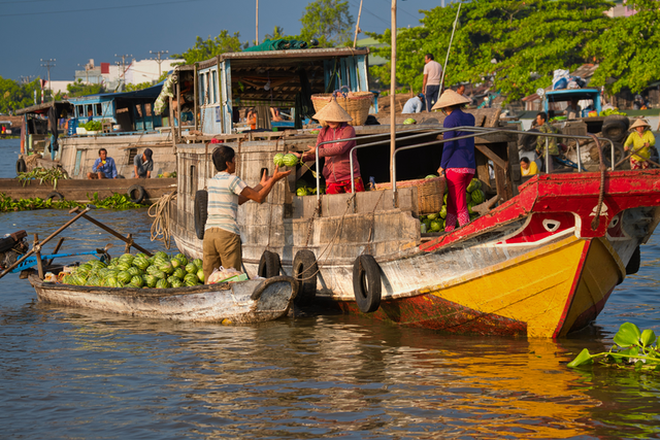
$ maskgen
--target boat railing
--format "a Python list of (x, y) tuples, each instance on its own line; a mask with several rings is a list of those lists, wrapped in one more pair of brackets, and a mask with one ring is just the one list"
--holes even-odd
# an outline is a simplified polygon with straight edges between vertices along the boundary
[[(404, 130), (396, 131), (394, 135), (420, 132), (406, 136), (406, 140), (421, 137), (426, 137), (433, 134), (442, 134), (449, 131), (467, 132), (471, 134), (445, 139), (438, 139), (423, 143), (400, 147), (395, 150), (391, 159), (392, 169), (392, 177), (393, 207), (398, 207), (396, 179), (396, 156), (398, 152), (419, 148), (443, 144), (448, 141), (453, 141), (473, 138), (484, 135), (503, 134), (517, 134), (524, 135), (530, 133), (525, 131), (500, 128), (477, 127), (471, 126), (462, 126), (434, 130), (424, 129)], [(606, 141), (610, 146), (612, 170), (616, 167), (615, 158), (615, 150), (612, 140), (605, 138), (598, 138), (594, 136), (570, 134), (544, 133), (534, 133), (535, 136), (542, 136), (546, 138), (545, 149), (546, 170), (549, 170), (549, 138), (571, 138), (576, 140), (576, 148), (578, 172), (583, 172), (579, 139), (588, 140), (596, 140), (600, 142)], [(353, 170), (353, 152), (360, 148), (372, 147), (390, 143), (390, 138), (382, 139), (383, 133), (379, 134), (341, 139), (320, 142), (317, 146), (334, 143), (373, 138), (381, 138), (377, 141), (353, 146), (349, 153), (349, 162), (351, 178), (351, 191), (355, 193), (355, 178)], [(320, 200), (320, 173), (316, 172), (316, 190), (317, 200)], [(491, 159), (495, 165), (507, 170), (502, 164), (498, 164), (495, 155)], [(315, 154), (316, 170), (319, 170), (319, 155)]]

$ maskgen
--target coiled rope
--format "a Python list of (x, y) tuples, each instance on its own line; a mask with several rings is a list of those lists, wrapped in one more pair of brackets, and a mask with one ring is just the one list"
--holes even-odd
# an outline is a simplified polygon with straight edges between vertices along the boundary
[(148, 216), (154, 219), (151, 228), (151, 241), (159, 240), (163, 241), (166, 249), (170, 249), (171, 234), (170, 229), (170, 217), (166, 211), (168, 209), (169, 203), (176, 200), (177, 193), (175, 190), (174, 192), (165, 194), (156, 202), (148, 208)]

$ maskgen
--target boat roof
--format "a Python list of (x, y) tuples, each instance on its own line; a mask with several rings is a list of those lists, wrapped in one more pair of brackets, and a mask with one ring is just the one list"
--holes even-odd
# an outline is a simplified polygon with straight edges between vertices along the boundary
[(294, 60), (307, 60), (311, 61), (329, 59), (337, 57), (344, 57), (360, 55), (368, 55), (369, 49), (365, 47), (357, 48), (341, 47), (339, 48), (325, 48), (303, 49), (266, 51), (255, 52), (251, 51), (245, 52), (230, 52), (221, 54), (211, 59), (199, 63), (199, 68), (206, 68), (226, 60), (232, 60), (232, 65), (253, 64), (266, 62), (270, 65), (277, 65), (278, 63), (287, 64)]
[(59, 109), (61, 108), (65, 108), (69, 111), (72, 107), (72, 104), (68, 101), (51, 101), (35, 105), (20, 109), (15, 112), (16, 115), (20, 115), (32, 113), (39, 114), (46, 114), (50, 108), (54, 106)]
[(555, 101), (575, 99), (581, 100), (582, 99), (592, 99), (594, 95), (599, 95), (601, 90), (594, 88), (581, 88), (579, 89), (564, 89), (548, 91), (546, 93), (546, 97), (550, 100)]
[(162, 82), (148, 88), (134, 91), (117, 93), (102, 93), (70, 98), (69, 100), (74, 103), (79, 103), (85, 101), (95, 101), (108, 98), (115, 99), (156, 99), (162, 90), (163, 82)]

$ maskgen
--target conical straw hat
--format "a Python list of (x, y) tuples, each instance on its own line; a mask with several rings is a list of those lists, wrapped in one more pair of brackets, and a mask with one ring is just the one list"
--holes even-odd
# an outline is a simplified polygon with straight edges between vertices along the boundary
[(439, 100), (438, 100), (431, 109), (434, 110), (456, 105), (460, 105), (472, 103), (470, 99), (450, 89), (446, 89), (442, 94)]
[(334, 96), (329, 103), (315, 114), (312, 118), (319, 121), (332, 122), (351, 122), (353, 118), (341, 107)]
[(630, 125), (629, 129), (634, 129), (641, 126), (644, 127), (650, 127), (650, 125), (648, 122), (641, 118), (638, 118)]

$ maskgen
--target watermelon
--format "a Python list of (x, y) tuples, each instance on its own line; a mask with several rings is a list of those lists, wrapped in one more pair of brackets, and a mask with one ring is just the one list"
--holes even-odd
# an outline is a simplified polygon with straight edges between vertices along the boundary
[(156, 288), (167, 288), (171, 287), (167, 280), (165, 279), (159, 279), (156, 284)]
[(127, 272), (133, 276), (142, 275), (142, 271), (137, 267), (132, 266), (128, 268)]
[(408, 118), (403, 121), (404, 126), (405, 125), (411, 125), (416, 124), (416, 120), (412, 118)]
[(172, 275), (168, 277), (167, 280), (170, 285), (173, 285), (174, 281), (179, 280), (181, 280), (180, 279)]
[(189, 274), (197, 272), (198, 268), (194, 263), (190, 262), (185, 267), (185, 271)]
[(181, 279), (176, 278), (172, 281), (171, 286), (173, 288), (178, 288), (183, 286), (183, 283)]
[(447, 215), (447, 205), (443, 205), (440, 210), (439, 215), (442, 219), (445, 219)]
[(120, 262), (116, 267), (118, 271), (126, 271), (132, 266), (129, 264), (124, 262)]
[(424, 178), (426, 179), (430, 179), (437, 178), (438, 176), (434, 174), (429, 174), (431, 175), (428, 175)]
[(126, 263), (130, 265), (131, 265), (134, 259), (134, 256), (129, 253), (125, 253), (119, 257), (120, 262)]
[(155, 287), (158, 280), (155, 276), (148, 274), (147, 274), (143, 276), (143, 280), (144, 279), (146, 285), (151, 288)]
[(188, 286), (194, 286), (199, 284), (199, 281), (196, 275), (194, 274), (187, 274), (183, 279), (184, 283)]
[(473, 178), (470, 183), (467, 187), (467, 192), (471, 192), (470, 193), (478, 189), (481, 189), (481, 182), (479, 179)]
[(118, 281), (124, 284), (126, 284), (130, 282), (132, 278), (132, 276), (129, 272), (125, 271), (122, 271), (118, 273), (117, 278)]
[(145, 258), (138, 258), (136, 257), (133, 262), (133, 266), (138, 268), (144, 271), (147, 267), (151, 266), (150, 265), (149, 261)]
[(471, 198), (474, 203), (477, 204), (483, 203), (485, 200), (485, 195), (483, 191), (479, 189), (477, 189), (471, 193)]
[(186, 273), (186, 272), (183, 268), (179, 267), (174, 270), (173, 275), (174, 276), (180, 279), (182, 279), (185, 277)]
[(131, 287), (141, 288), (144, 284), (144, 280), (143, 280), (142, 276), (136, 275), (131, 278), (129, 285)]
[(117, 279), (115, 276), (110, 276), (106, 278), (106, 286), (111, 287), (117, 287), (118, 280)]
[(438, 214), (434, 213), (427, 215), (427, 218), (432, 221), (437, 219)]
[(441, 230), (442, 229), (442, 225), (441, 221), (437, 220), (433, 220), (432, 222), (431, 220), (431, 226), (430, 231), (433, 232), (437, 232)]
[(168, 259), (168, 255), (164, 252), (163, 251), (159, 251), (154, 254), (154, 258)]
[(278, 166), (280, 167), (284, 166), (284, 154), (282, 153), (278, 153), (274, 155), (273, 159), (273, 163)]
[(447, 205), (447, 201), (448, 193), (445, 193), (443, 199), (443, 204), (446, 205)]
[(173, 273), (174, 269), (174, 268), (170, 262), (168, 262), (158, 265), (158, 269), (165, 273), (169, 275)]
[(178, 260), (181, 264), (182, 267), (187, 265), (188, 264), (188, 260), (184, 255), (179, 253), (180, 254), (175, 255), (175, 257), (174, 258)]
[(203, 283), (204, 283), (205, 277), (204, 278), (204, 273), (202, 269), (199, 269), (197, 273), (197, 276), (200, 282)]
[(179, 268), (177, 267), (181, 266), (181, 262), (177, 259), (174, 258), (170, 260), (170, 264), (172, 265), (174, 269)]
[(201, 259), (194, 259), (193, 262), (197, 267), (198, 269), (202, 269), (203, 267), (203, 263)]
[(153, 273), (150, 274), (154, 276), (158, 279), (165, 279), (167, 278), (167, 274), (165, 272), (158, 270), (157, 270)]
[(291, 153), (289, 153), (284, 156), (283, 161), (284, 165), (288, 167), (295, 167), (299, 162), (299, 158), (295, 155)]

